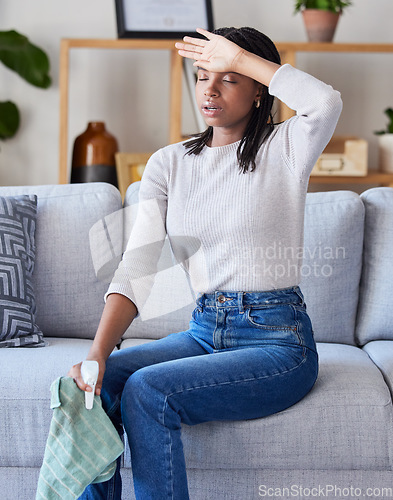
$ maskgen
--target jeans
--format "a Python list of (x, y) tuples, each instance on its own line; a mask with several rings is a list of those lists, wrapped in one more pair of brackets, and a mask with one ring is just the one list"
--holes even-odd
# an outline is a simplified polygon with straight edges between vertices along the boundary
[[(281, 411), (296, 403), (309, 392), (316, 380), (318, 371), (318, 359), (311, 325), (300, 288), (294, 288), (265, 292), (218, 292), (203, 295), (198, 299), (187, 331), (170, 335), (165, 338), (115, 352), (108, 359), (101, 395), (104, 408), (120, 433), (124, 427), (130, 445), (135, 496), (139, 500), (188, 499), (186, 467), (181, 438), (181, 423), (192, 425), (210, 421), (256, 419)], [(122, 498), (119, 466), (115, 475), (109, 482), (89, 486), (80, 498), (87, 500)]]

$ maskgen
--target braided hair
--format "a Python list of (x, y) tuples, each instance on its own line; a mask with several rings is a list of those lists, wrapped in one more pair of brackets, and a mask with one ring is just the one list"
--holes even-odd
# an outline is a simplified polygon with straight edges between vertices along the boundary
[[(256, 167), (255, 158), (260, 146), (268, 137), (272, 133), (274, 126), (272, 112), (274, 97), (269, 94), (267, 86), (262, 85), (261, 104), (259, 108), (254, 107), (243, 137), (240, 142), (237, 152), (237, 156), (239, 164), (239, 168), (242, 173), (246, 173), (250, 169), (252, 172)], [(212, 33), (223, 36), (247, 51), (270, 61), (280, 64), (281, 60), (277, 49), (272, 41), (267, 36), (253, 28), (248, 27), (238, 28), (230, 27), (232, 28), (221, 28), (217, 29)], [(197, 134), (191, 139), (184, 144), (187, 149), (186, 155), (198, 155), (211, 139), (213, 135), (213, 127), (209, 126), (204, 132)]]

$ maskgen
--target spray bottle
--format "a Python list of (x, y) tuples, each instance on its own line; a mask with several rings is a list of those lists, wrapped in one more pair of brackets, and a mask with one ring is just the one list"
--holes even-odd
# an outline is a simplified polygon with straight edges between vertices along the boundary
[(87, 360), (82, 363), (81, 372), (84, 382), (92, 388), (92, 392), (85, 392), (85, 403), (86, 409), (91, 410), (93, 407), (95, 391), (95, 388), (99, 372), (99, 366), (97, 361), (91, 360)]

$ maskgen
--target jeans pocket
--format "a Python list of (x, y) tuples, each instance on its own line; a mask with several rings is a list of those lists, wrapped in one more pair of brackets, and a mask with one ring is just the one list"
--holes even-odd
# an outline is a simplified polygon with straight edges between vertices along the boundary
[(290, 304), (277, 304), (271, 305), (250, 308), (246, 310), (246, 319), (253, 327), (275, 330), (291, 330), (296, 329), (297, 324), (296, 309)]
[(254, 330), (254, 336), (258, 338), (264, 343), (278, 343), (302, 345), (303, 343), (298, 332), (298, 323), (296, 317), (296, 312), (291, 305), (275, 305), (258, 308), (250, 308), (245, 313), (245, 318), (247, 322)]

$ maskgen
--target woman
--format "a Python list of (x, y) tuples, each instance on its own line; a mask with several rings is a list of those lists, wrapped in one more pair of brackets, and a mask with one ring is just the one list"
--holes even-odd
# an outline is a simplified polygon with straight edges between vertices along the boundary
[[(188, 499), (186, 469), (180, 433), (182, 422), (191, 425), (214, 420), (235, 420), (259, 418), (282, 410), (296, 403), (310, 391), (317, 377), (318, 361), (311, 325), (299, 287), (305, 199), (309, 175), (316, 160), (333, 134), (342, 106), (340, 95), (329, 86), (288, 65), (281, 66), (279, 55), (273, 43), (264, 35), (250, 28), (224, 28), (212, 33), (198, 29), (205, 39), (185, 37), (184, 42), (175, 44), (181, 55), (194, 60), (198, 70), (196, 93), (198, 105), (208, 127), (207, 131), (187, 142), (168, 146), (154, 154), (146, 167), (141, 184), (138, 215), (126, 252), (107, 293), (104, 311), (88, 359), (96, 359), (101, 367), (95, 393), (101, 394), (104, 408), (120, 432), (124, 426), (130, 445), (136, 499)], [(166, 233), (169, 237), (175, 254), (189, 273), (193, 289), (199, 293), (188, 331), (170, 335), (163, 339), (110, 354), (138, 312), (142, 315), (151, 285), (150, 277), (156, 264), (145, 249), (152, 242), (162, 242)], [(109, 483), (89, 486), (81, 498), (122, 498), (119, 471)], [(271, 111), (274, 95), (298, 112), (296, 116), (278, 125), (273, 125)], [(81, 390), (92, 390), (82, 380), (78, 363), (69, 372)], [(173, 236), (183, 236), (183, 241), (198, 241), (197, 252)]]

